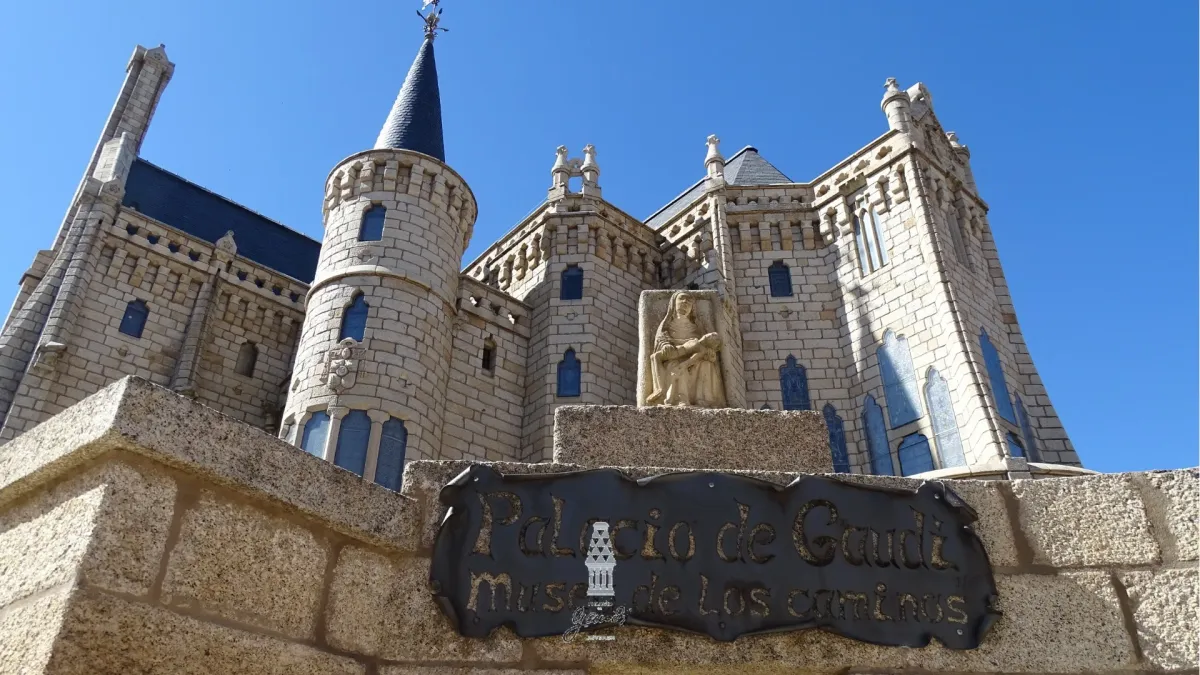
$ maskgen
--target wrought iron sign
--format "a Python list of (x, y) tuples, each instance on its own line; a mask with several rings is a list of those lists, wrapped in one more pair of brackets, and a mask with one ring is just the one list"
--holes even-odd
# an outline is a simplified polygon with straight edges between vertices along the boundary
[(735, 475), (706, 472), (668, 474), (636, 481), (613, 469), (537, 475), (503, 475), (481, 464), (465, 471), (442, 490), (441, 501), (450, 507), (436, 539), (430, 583), (444, 611), (464, 636), (482, 637), (507, 624), (522, 638), (578, 633), (604, 621), (588, 609), (603, 599), (609, 621), (690, 631), (728, 642), (746, 634), (820, 627), (847, 637), (881, 645), (923, 647), (934, 637), (952, 649), (975, 649), (997, 616), (995, 585), (986, 552), (971, 526), (976, 513), (941, 482), (927, 482), (915, 491), (888, 490), (817, 476), (803, 477), (785, 487)]

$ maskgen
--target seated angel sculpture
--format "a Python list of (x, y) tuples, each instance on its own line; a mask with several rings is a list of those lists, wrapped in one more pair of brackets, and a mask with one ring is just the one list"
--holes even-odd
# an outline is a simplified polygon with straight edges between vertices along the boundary
[(650, 364), (652, 390), (646, 399), (646, 405), (674, 405), (712, 408), (725, 406), (725, 395), (718, 358), (721, 342), (719, 335), (700, 325), (702, 321), (695, 311), (695, 299), (690, 293), (678, 292), (671, 296), (666, 314), (656, 331)]

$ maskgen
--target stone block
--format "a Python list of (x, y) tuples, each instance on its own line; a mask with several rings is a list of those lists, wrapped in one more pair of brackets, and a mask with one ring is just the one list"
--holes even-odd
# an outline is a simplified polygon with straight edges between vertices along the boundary
[(554, 438), (554, 462), (590, 467), (612, 467), (653, 465), (701, 470), (749, 470), (814, 473), (825, 473), (833, 471), (826, 426), (820, 414), (813, 411), (788, 411), (667, 407), (595, 406), (563, 406), (555, 411)]
[(1139, 492), (1129, 473), (1071, 478), (1013, 480), (1010, 486), (1019, 502), (1019, 523), (1032, 550), (1033, 563), (1061, 567), (1152, 564), (1161, 561), (1160, 550), (1151, 533), (1149, 520)]
[(71, 588), (64, 583), (57, 590), (0, 609), (0, 673), (42, 673), (51, 655), (66, 609)]
[(235, 485), (243, 492), (274, 500), (347, 536), (367, 539), (387, 548), (406, 550), (414, 545), (419, 514), (415, 506), (399, 495), (325, 462), (279, 439), (139, 378), (126, 376), (7, 444), (0, 458), (0, 504), (12, 499), (109, 451), (124, 450), (185, 471), (218, 484)]
[(331, 647), (389, 660), (449, 660), (519, 662), (522, 652), (521, 643), (506, 629), (501, 629), (488, 640), (462, 638), (435, 603), (428, 587), (429, 558), (390, 558), (362, 548), (349, 546), (341, 550), (330, 589), (326, 621), (326, 638)]
[(514, 668), (504, 668), (440, 666), (402, 666), (384, 666), (379, 671), (380, 675), (530, 675), (587, 675), (587, 670), (561, 670), (557, 669), (543, 670), (533, 670)]
[(643, 628), (619, 629), (614, 642), (565, 642), (560, 638), (546, 638), (530, 641), (541, 658), (550, 661), (589, 661), (589, 673), (645, 673), (709, 671), (719, 672), (793, 673), (799, 663), (808, 673), (842, 673), (849, 665), (857, 669), (997, 673), (1070, 673), (1126, 671), (1134, 668), (1135, 658), (1116, 594), (1105, 572), (1078, 572), (1056, 576), (1042, 575), (999, 576), (996, 581), (1004, 613), (977, 650), (951, 650), (934, 643), (921, 650), (876, 646), (816, 630), (747, 637), (731, 643), (720, 643), (701, 636)]
[(1178, 561), (1195, 561), (1200, 557), (1200, 525), (1197, 518), (1200, 513), (1200, 469), (1193, 468), (1184, 470), (1140, 473), (1134, 475), (1135, 482), (1140, 486), (1146, 508), (1163, 549), (1164, 559), (1169, 562)]
[(170, 479), (149, 472), (141, 473), (127, 465), (116, 463), (91, 468), (0, 515), (0, 606), (81, 575), (89, 583), (123, 593), (142, 595), (148, 593), (159, 567), (171, 519), (175, 495), (174, 483)]
[[(1012, 522), (1001, 489), (1001, 483), (994, 481), (970, 480), (948, 480), (944, 483), (965, 501), (979, 515), (974, 528), (983, 543), (992, 566), (1014, 566), (1019, 563), (1012, 528)], [(924, 481), (910, 478), (856, 474), (837, 474), (837, 478), (843, 481), (880, 487), (914, 490)]]
[(1200, 604), (1200, 570), (1191, 569), (1127, 572), (1119, 577), (1128, 595), (1138, 640), (1144, 659), (1158, 670), (1182, 670), (1195, 668), (1200, 657), (1200, 622), (1197, 618), (1197, 608)]
[(198, 502), (183, 514), (178, 542), (170, 553), (162, 590), (162, 601), (169, 606), (199, 610), (301, 639), (313, 638), (327, 562), (327, 547), (308, 530), (287, 520), (271, 516), (252, 506), (228, 502), (205, 490)]
[(75, 594), (46, 672), (50, 675), (93, 675), (97, 673), (169, 673), (173, 675), (208, 675), (212, 673), (258, 675), (363, 675), (365, 667), (354, 660), (318, 650), (308, 646), (208, 623), (167, 610), (92, 592)]

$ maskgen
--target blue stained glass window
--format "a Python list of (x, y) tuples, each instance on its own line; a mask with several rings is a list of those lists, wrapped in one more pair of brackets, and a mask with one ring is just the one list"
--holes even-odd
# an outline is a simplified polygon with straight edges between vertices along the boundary
[(926, 377), (925, 396), (930, 412), (936, 447), (942, 467), (965, 466), (965, 458), (960, 436), (947, 384), (935, 368), (929, 368)]
[(358, 293), (353, 298), (351, 303), (344, 311), (339, 340), (350, 338), (360, 342), (364, 339), (366, 323), (369, 307), (362, 293)]
[(583, 295), (583, 270), (577, 265), (568, 265), (563, 271), (561, 275), (561, 280), (560, 299), (565, 300), (575, 300), (582, 299)]
[(400, 490), (403, 473), (408, 433), (403, 420), (392, 418), (383, 424), (374, 481), (378, 484), (396, 492)]
[(301, 448), (310, 454), (322, 458), (328, 436), (330, 423), (329, 415), (323, 411), (313, 412), (309, 420), (305, 424), (301, 442)]
[(333, 463), (362, 477), (364, 471), (371, 429), (371, 420), (364, 410), (352, 410), (341, 421)]
[(898, 453), (902, 475), (907, 476), (934, 470), (934, 463), (927, 438), (922, 434), (912, 434), (903, 438), (898, 448)]
[(775, 261), (768, 269), (770, 292), (772, 297), (788, 297), (793, 296), (792, 280), (789, 267), (781, 261)]
[(1017, 422), (998, 353), (991, 341), (985, 329), (981, 329), (980, 339), (981, 347), (993, 394), (1000, 416), (1011, 423), (1016, 424)]
[(905, 337), (897, 337), (893, 331), (887, 330), (884, 335), (883, 344), (877, 349), (876, 353), (884, 385), (886, 401), (891, 428), (896, 428), (919, 419), (922, 414), (918, 384), (907, 341)]
[(834, 472), (850, 473), (850, 465), (846, 443), (843, 420), (837, 415), (836, 410), (832, 404), (826, 404), (823, 409), (823, 415), (827, 425), (830, 448)]
[(1015, 406), (1018, 423), (1021, 429), (1027, 457), (1031, 461), (1041, 461), (1035, 432), (1019, 394), (1015, 398)]
[(872, 395), (868, 395), (865, 401), (862, 418), (867, 442), (871, 469), (871, 473), (877, 475), (894, 475), (894, 470), (892, 462), (882, 410)]
[(563, 360), (559, 362), (557, 370), (557, 386), (556, 395), (560, 397), (577, 397), (581, 395), (581, 365), (577, 358), (573, 349), (566, 349)]
[(790, 355), (786, 358), (785, 364), (779, 368), (783, 405), (783, 410), (811, 410), (811, 405), (805, 368), (798, 364), (794, 356)]
[(359, 238), (360, 241), (378, 241), (382, 239), (386, 210), (385, 206), (375, 205), (365, 211), (361, 222)]
[(1009, 431), (1006, 438), (1010, 457), (1025, 457), (1025, 451), (1020, 439), (1018, 439), (1016, 435)]
[(134, 300), (128, 303), (128, 304), (119, 326), (119, 331), (124, 334), (137, 338), (141, 337), (148, 318), (149, 311), (146, 303), (141, 300)]

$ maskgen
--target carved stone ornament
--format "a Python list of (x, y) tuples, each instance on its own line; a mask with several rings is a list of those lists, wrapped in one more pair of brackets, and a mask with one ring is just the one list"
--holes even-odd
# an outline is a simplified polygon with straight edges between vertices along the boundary
[(216, 242), (216, 247), (218, 251), (225, 253), (231, 256), (237, 254), (237, 246), (234, 237), (234, 233), (231, 229)]
[(326, 353), (325, 362), (325, 367), (322, 379), (325, 386), (335, 394), (340, 393), (353, 387), (356, 381), (358, 366), (363, 350), (359, 343), (351, 338), (346, 338)]
[[(650, 349), (642, 352), (642, 371), (649, 374), (649, 388), (640, 404), (648, 406), (660, 405), (693, 406), (708, 408), (726, 407), (726, 398), (719, 354), (722, 347), (722, 339), (712, 328), (711, 323), (697, 309), (698, 297), (691, 292), (675, 292), (670, 296), (664, 315), (658, 324)], [(641, 317), (644, 323), (649, 317)]]

